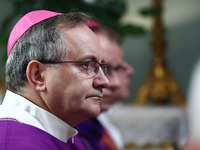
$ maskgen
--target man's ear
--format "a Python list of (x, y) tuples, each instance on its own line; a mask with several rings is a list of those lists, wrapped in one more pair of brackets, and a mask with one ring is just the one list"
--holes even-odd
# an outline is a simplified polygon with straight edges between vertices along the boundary
[(46, 66), (41, 63), (35, 60), (31, 60), (33, 61), (30, 61), (27, 67), (26, 73), (29, 84), (38, 91), (43, 92), (46, 90), (46, 86), (44, 80), (44, 76), (43, 78), (42, 74), (45, 68), (44, 67)]

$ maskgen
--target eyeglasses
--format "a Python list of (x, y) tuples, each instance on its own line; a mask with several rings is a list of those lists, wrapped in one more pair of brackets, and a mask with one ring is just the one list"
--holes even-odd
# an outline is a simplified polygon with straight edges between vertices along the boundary
[(82, 63), (85, 68), (86, 66), (86, 74), (88, 74), (88, 75), (93, 77), (98, 74), (99, 70), (99, 68), (100, 66), (102, 70), (105, 75), (107, 74), (107, 70), (108, 66), (107, 64), (101, 64), (97, 61), (58, 61), (44, 60), (40, 60), (42, 61), (38, 61), (45, 64), (52, 64), (67, 63)]
[(119, 65), (115, 67), (114, 67), (110, 65), (109, 64), (107, 70), (107, 74), (108, 76), (112, 75), (113, 71), (119, 72), (118, 71), (124, 68), (121, 64)]

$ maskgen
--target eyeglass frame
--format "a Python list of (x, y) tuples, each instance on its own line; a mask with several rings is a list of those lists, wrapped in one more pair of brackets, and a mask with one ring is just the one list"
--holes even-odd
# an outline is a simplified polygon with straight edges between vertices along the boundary
[[(95, 71), (99, 70), (99, 68), (100, 66), (102, 70), (105, 76), (106, 76), (108, 68), (108, 65), (106, 64), (101, 64), (97, 61), (58, 61), (44, 60), (37, 60), (41, 63), (46, 64), (53, 64), (68, 63), (87, 63), (94, 62), (98, 63), (99, 66), (92, 72), (97, 72)], [(89, 75), (87, 72), (88, 71), (88, 67), (87, 66), (86, 72), (87, 75)], [(96, 73), (95, 74), (95, 75), (99, 73), (98, 72)], [(104, 69), (105, 68), (107, 69)]]
[(114, 67), (111, 65), (107, 64), (108, 68), (107, 69), (107, 76), (108, 76), (112, 75), (112, 71), (114, 71), (118, 72), (120, 70), (126, 68), (123, 66), (123, 62), (122, 64), (120, 64)]

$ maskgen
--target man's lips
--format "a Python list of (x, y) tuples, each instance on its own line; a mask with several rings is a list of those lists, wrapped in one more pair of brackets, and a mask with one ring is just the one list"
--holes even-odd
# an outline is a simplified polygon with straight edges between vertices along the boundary
[(95, 99), (95, 97), (101, 99), (103, 98), (103, 95), (89, 95), (91, 96), (87, 96), (86, 98), (90, 98), (94, 97)]

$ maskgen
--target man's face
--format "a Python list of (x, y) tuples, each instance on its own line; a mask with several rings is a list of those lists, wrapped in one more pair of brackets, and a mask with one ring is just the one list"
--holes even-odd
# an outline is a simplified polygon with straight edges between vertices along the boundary
[[(86, 66), (81, 63), (64, 63), (57, 67), (48, 67), (49, 76), (46, 79), (47, 89), (48, 95), (46, 103), (48, 104), (49, 111), (69, 124), (73, 126), (91, 117), (96, 117), (100, 112), (100, 102), (103, 96), (102, 88), (108, 87), (109, 83), (103, 72), (100, 68), (98, 74), (94, 77), (90, 77), (86, 72)], [(103, 61), (103, 57), (101, 49), (97, 38), (93, 32), (85, 25), (80, 25), (76, 27), (69, 30), (63, 30), (62, 32), (65, 38), (67, 38), (67, 44), (70, 48), (70, 52), (64, 57), (63, 61), (97, 61), (101, 63)]]
[(131, 77), (133, 75), (134, 71), (132, 67), (127, 63), (125, 61), (123, 58), (123, 54), (117, 42), (110, 41), (107, 37), (107, 36), (100, 32), (101, 33), (96, 33), (102, 49), (104, 58), (107, 64), (111, 67), (108, 71), (107, 77), (109, 80), (110, 84), (108, 88), (104, 88), (103, 91), (103, 98), (101, 101), (101, 111), (106, 111), (111, 105), (117, 101), (120, 101), (125, 99), (129, 97), (130, 93), (130, 89)]
[(118, 75), (117, 71), (116, 71), (111, 68), (115, 68), (119, 66), (123, 61), (122, 53), (120, 48), (118, 44), (116, 42), (112, 41), (109, 40), (106, 35), (100, 32), (96, 34), (100, 43), (101, 48), (103, 52), (103, 55), (106, 62), (110, 67), (108, 68), (108, 72), (107, 77), (110, 83), (109, 87), (104, 89), (103, 90), (103, 98), (101, 102), (101, 111), (106, 111), (113, 103), (114, 102), (112, 97), (113, 97), (114, 92), (121, 86), (121, 82)]
[(119, 88), (116, 90), (115, 91), (113, 95), (114, 95), (113, 99), (116, 101), (121, 101), (127, 99), (130, 95), (130, 91), (131, 77), (134, 73), (134, 70), (127, 62), (123, 61), (121, 65), (122, 65), (122, 68), (118, 70), (118, 74), (120, 79), (121, 84), (120, 88)]

